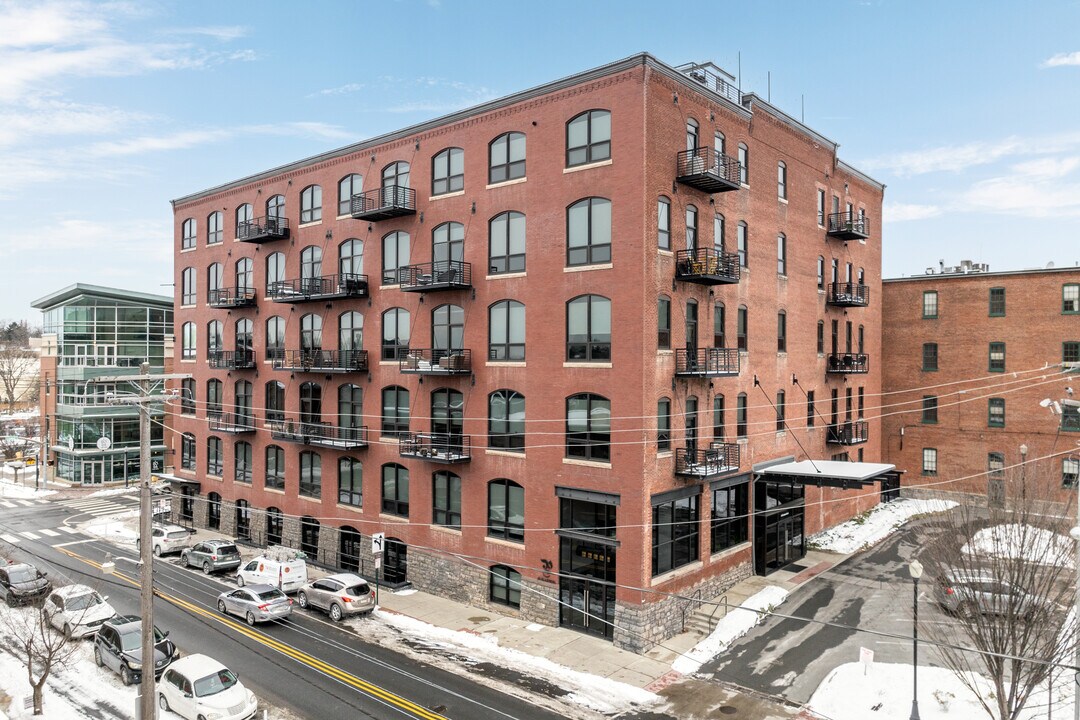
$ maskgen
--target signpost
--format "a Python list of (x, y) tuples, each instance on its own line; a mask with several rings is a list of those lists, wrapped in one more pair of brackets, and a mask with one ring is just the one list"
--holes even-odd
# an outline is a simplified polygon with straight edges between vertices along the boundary
[(379, 583), (382, 556), (385, 540), (385, 532), (378, 532), (372, 534), (372, 552), (374, 556), (375, 581), (376, 589), (376, 596), (375, 600), (377, 606), (379, 601), (379, 591), (380, 581)]
[(867, 675), (869, 666), (873, 663), (874, 655), (874, 651), (864, 647), (860, 647), (859, 660), (864, 666), (864, 676)]

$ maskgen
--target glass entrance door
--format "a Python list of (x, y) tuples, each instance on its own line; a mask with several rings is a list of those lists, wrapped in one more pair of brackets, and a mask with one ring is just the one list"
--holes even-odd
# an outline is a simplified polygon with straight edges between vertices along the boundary
[(383, 572), (383, 577), (386, 583), (391, 584), (403, 583), (407, 581), (407, 546), (401, 541), (395, 538), (387, 538), (384, 545)]
[(560, 572), (560, 625), (583, 631), (609, 639), (613, 637), (615, 606), (615, 547), (589, 542), (583, 539), (563, 537), (560, 541), (561, 547)]
[(105, 477), (104, 460), (84, 460), (82, 463), (82, 483), (85, 485), (98, 485), (103, 484)]

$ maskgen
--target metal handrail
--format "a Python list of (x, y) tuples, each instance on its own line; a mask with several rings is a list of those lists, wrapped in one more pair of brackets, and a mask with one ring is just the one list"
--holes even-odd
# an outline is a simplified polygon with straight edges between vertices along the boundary
[(415, 211), (416, 203), (416, 190), (396, 185), (389, 185), (353, 195), (351, 199), (351, 214), (355, 217), (366, 213), (378, 211), (387, 208), (401, 208)]
[(368, 276), (363, 274), (347, 273), (292, 279), (272, 282), (268, 285), (267, 294), (274, 301), (286, 301), (316, 297), (363, 297), (367, 295), (368, 287)]
[(828, 214), (828, 232), (832, 233), (849, 232), (862, 235), (869, 236), (871, 227), (869, 218), (853, 210)]
[(471, 349), (440, 349), (414, 348), (410, 347), (399, 362), (399, 371), (407, 373), (452, 374), (466, 374), (472, 372)]
[(716, 276), (729, 279), (734, 282), (739, 282), (741, 270), (737, 253), (718, 252), (713, 248), (704, 247), (688, 250), (681, 250), (676, 252), (676, 277)]
[(267, 216), (237, 223), (237, 240), (247, 240), (266, 237), (275, 238), (286, 238), (289, 233), (289, 221), (286, 217)]
[(740, 371), (740, 354), (738, 348), (711, 348), (683, 349), (675, 350), (676, 374), (723, 375), (737, 375)]
[(851, 282), (836, 282), (828, 284), (828, 291), (827, 300), (831, 303), (846, 303), (862, 305), (868, 305), (870, 291), (868, 286), (864, 284)]
[(451, 433), (410, 433), (399, 438), (399, 455), (404, 456), (437, 459), (466, 459), (471, 457), (471, 436)]
[(732, 184), (738, 186), (740, 182), (740, 164), (738, 160), (707, 146), (703, 146), (694, 149), (677, 152), (677, 167), (676, 176), (680, 178), (708, 174)]
[(429, 287), (468, 287), (472, 286), (471, 277), (471, 263), (457, 260), (447, 260), (422, 263), (400, 267), (397, 272), (397, 280), (402, 290)]
[(856, 444), (868, 441), (868, 423), (864, 420), (856, 420), (833, 424), (828, 427), (828, 432), (827, 439), (829, 443), (847, 445), (852, 444)]
[(208, 411), (207, 415), (209, 430), (214, 431), (255, 431), (255, 418), (253, 414), (248, 414), (228, 413), (216, 411)]
[(867, 373), (869, 370), (869, 359), (867, 354), (863, 353), (832, 353), (827, 356), (827, 371), (837, 373)]
[(254, 304), (256, 300), (256, 293), (253, 288), (243, 287), (227, 288), (212, 290), (208, 290), (208, 304), (212, 307), (240, 307)]
[(306, 372), (315, 372), (328, 370), (362, 372), (368, 371), (368, 355), (366, 350), (342, 350), (302, 349), (300, 350), (286, 350), (278, 357), (273, 358), (273, 369), (278, 370), (292, 370)]
[(738, 468), (740, 463), (740, 449), (737, 443), (714, 442), (707, 448), (700, 449), (694, 448), (677, 448), (675, 454), (675, 473), (682, 475), (690, 475), (698, 477), (715, 475), (734, 470)]
[(207, 358), (209, 367), (215, 369), (246, 369), (255, 367), (255, 352), (252, 350), (235, 350), (231, 351), (223, 350), (209, 350)]

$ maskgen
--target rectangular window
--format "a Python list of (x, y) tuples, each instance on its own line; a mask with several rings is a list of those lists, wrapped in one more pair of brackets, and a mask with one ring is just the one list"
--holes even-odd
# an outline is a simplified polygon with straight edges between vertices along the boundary
[(859, 387), (857, 391), (857, 416), (860, 420), (864, 418), (865, 404), (865, 395), (863, 387)]
[(938, 317), (938, 295), (937, 291), (924, 291), (923, 296), (922, 317), (925, 319), (934, 319)]
[(1005, 316), (1006, 312), (1005, 299), (1005, 288), (990, 288), (989, 293), (989, 317), (1000, 317)]
[(1075, 488), (1080, 480), (1080, 457), (1065, 457), (1062, 462), (1062, 486), (1065, 488)]
[(1005, 398), (990, 398), (988, 401), (988, 426), (991, 427), (1001, 428), (1005, 427)]
[(817, 189), (817, 221), (819, 226), (824, 227), (825, 221), (826, 193), (824, 189)]
[(938, 453), (936, 448), (923, 448), (922, 474), (928, 476), (933, 476), (937, 475), (938, 469)]
[(824, 331), (824, 321), (818, 321), (817, 326), (816, 348), (819, 355), (824, 353), (825, 340), (824, 339), (825, 334)]
[(935, 343), (923, 343), (923, 355), (922, 371), (938, 371), (938, 345)]
[(699, 556), (699, 497), (696, 495), (653, 505), (652, 528), (652, 575), (657, 576), (696, 561)]
[(1005, 343), (1001, 342), (991, 342), (989, 345), (989, 365), (988, 370), (991, 372), (1005, 372)]
[(1062, 359), (1063, 357), (1063, 363), (1075, 365), (1080, 362), (1080, 341), (1065, 341), (1062, 346), (1063, 348)]
[(778, 275), (786, 276), (786, 236), (782, 234), (777, 237), (777, 269)]
[(748, 228), (745, 222), (740, 222), (737, 227), (737, 251), (740, 268), (748, 268)]
[(778, 352), (786, 352), (786, 313), (782, 311), (777, 314), (777, 346)]
[(195, 380), (190, 378), (181, 380), (181, 395), (180, 399), (181, 407), (181, 414), (190, 415), (195, 415)]
[(748, 541), (749, 524), (748, 509), (749, 484), (745, 483), (731, 487), (712, 491), (711, 544), (711, 551), (715, 553)]
[(745, 438), (747, 434), (747, 398), (745, 394), (741, 394), (737, 397), (736, 420), (736, 436), (739, 438)]
[(723, 395), (715, 395), (713, 401), (713, 439), (718, 442), (723, 440), (725, 436), (725, 399)]
[(922, 413), (921, 422), (927, 424), (936, 424), (938, 421), (938, 400), (937, 396), (923, 396), (922, 403)]
[(663, 197), (658, 200), (658, 248), (666, 250), (671, 250), (670, 237), (670, 202), (667, 198)]
[(747, 334), (748, 312), (747, 308), (740, 306), (737, 312), (737, 346), (740, 351), (748, 351), (748, 336)]
[(1068, 284), (1063, 285), (1062, 298), (1062, 312), (1067, 314), (1080, 313), (1080, 284)]
[(1004, 475), (1004, 466), (1005, 468), (1004, 454), (999, 452), (990, 452), (988, 455), (988, 472), (990, 477), (995, 478), (1002, 478)]
[(670, 400), (665, 398), (658, 401), (657, 418), (657, 448), (658, 452), (669, 452), (671, 449), (671, 431)]
[(457, 529), (461, 528), (461, 477), (449, 472), (441, 471), (435, 473), (433, 477), (433, 524)]
[(815, 396), (815, 391), (811, 390), (807, 392), (807, 427), (815, 427), (815, 417), (816, 413), (814, 404)]
[(779, 432), (786, 430), (786, 394), (783, 390), (777, 391), (776, 400), (776, 431)]
[(778, 199), (787, 199), (787, 168), (785, 163), (781, 161), (778, 164), (777, 185)]
[(671, 335), (670, 326), (671, 322), (670, 299), (666, 297), (660, 297), (658, 300), (658, 330), (657, 341), (659, 349), (671, 349)]

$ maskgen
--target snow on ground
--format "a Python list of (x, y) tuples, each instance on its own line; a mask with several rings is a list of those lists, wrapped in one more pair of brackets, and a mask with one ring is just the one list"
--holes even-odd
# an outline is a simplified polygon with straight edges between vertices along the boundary
[[(908, 720), (911, 714), (913, 681), (911, 666), (906, 664), (873, 663), (866, 667), (860, 663), (847, 663), (833, 670), (816, 690), (808, 705), (811, 710), (833, 720)], [(965, 720), (988, 717), (973, 693), (949, 669), (920, 666), (918, 672), (919, 689), (918, 704), (920, 716), (923, 720)], [(1044, 687), (1032, 695), (1021, 714), (1019, 720), (1041, 720), (1048, 717), (1064, 718), (1073, 716), (1071, 692), (1071, 678), (1055, 677), (1051, 704)], [(980, 684), (986, 683), (983, 695), (990, 698), (991, 689), (985, 678), (978, 677)]]
[(696, 672), (701, 665), (720, 654), (734, 641), (746, 633), (761, 621), (765, 617), (758, 611), (767, 611), (781, 604), (787, 597), (789, 591), (777, 586), (769, 586), (747, 599), (737, 608), (729, 609), (727, 613), (719, 622), (711, 634), (686, 653), (676, 658), (672, 665), (672, 669), (684, 674)]
[(80, 527), (82, 532), (116, 543), (134, 545), (138, 536), (137, 529), (133, 529), (131, 520), (138, 517), (138, 510), (129, 510), (101, 519), (93, 521)]
[(31, 476), (28, 484), (24, 481), (28, 478), (23, 474), (21, 478), (24, 482), (16, 483), (5, 478), (0, 480), (0, 498), (14, 498), (18, 499), (39, 498), (51, 495), (56, 494), (55, 490), (35, 489), (31, 469)]
[(923, 500), (902, 498), (889, 503), (879, 505), (866, 514), (809, 537), (808, 544), (819, 549), (844, 554), (852, 554), (869, 545), (874, 544), (886, 537), (912, 517), (918, 515), (942, 512), (958, 505), (955, 501), (935, 500)]
[(374, 614), (376, 619), (400, 631), (413, 642), (418, 641), (432, 647), (445, 649), (468, 656), (478, 661), (485, 661), (511, 668), (532, 676), (543, 679), (569, 691), (565, 699), (603, 713), (615, 713), (655, 702), (659, 699), (655, 694), (628, 684), (591, 674), (572, 670), (545, 658), (535, 656), (513, 649), (500, 647), (495, 637), (441, 628), (410, 617), (377, 609)]
[(140, 489), (136, 486), (132, 486), (130, 487), (121, 487), (98, 490), (88, 494), (87, 497), (105, 497), (135, 493)]
[(963, 546), (962, 551), (966, 554), (976, 554), (1008, 560), (1023, 558), (1035, 561), (1044, 560), (1043, 564), (1062, 565), (1070, 567), (1074, 566), (1075, 542), (1065, 534), (1056, 534), (1046, 529), (1016, 524), (1004, 524), (982, 529), (976, 532), (971, 541)]

